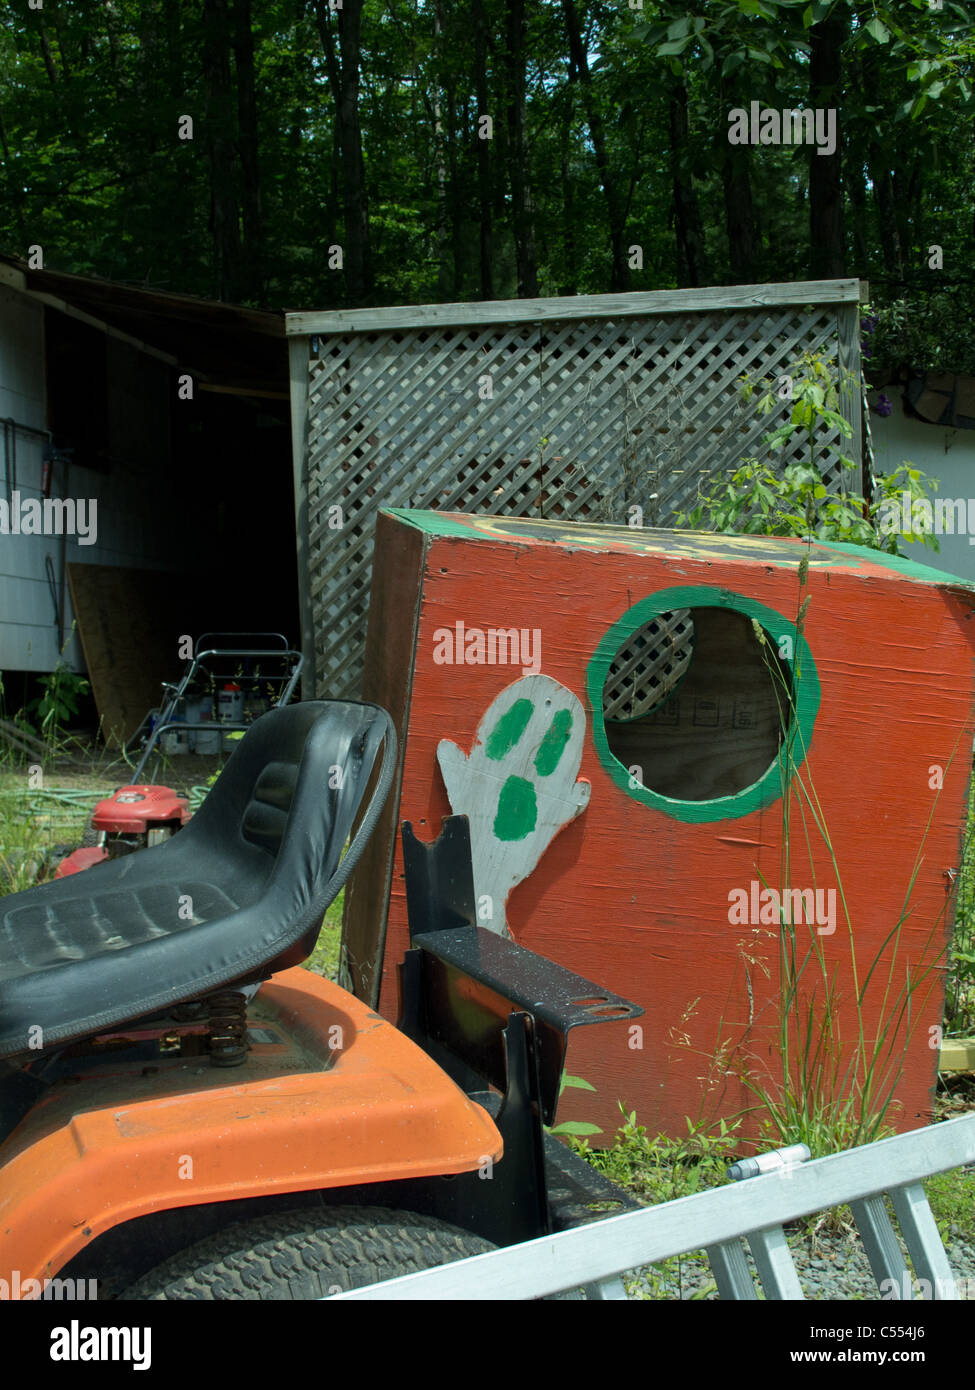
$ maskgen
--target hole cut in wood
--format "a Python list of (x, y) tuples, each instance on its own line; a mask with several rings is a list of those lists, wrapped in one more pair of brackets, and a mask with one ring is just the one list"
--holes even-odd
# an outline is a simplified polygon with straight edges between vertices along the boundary
[[(695, 640), (677, 686), (634, 719), (604, 718), (609, 749), (638, 785), (664, 796), (685, 801), (703, 801), (742, 793), (762, 778), (778, 755), (792, 712), (792, 672), (769, 634), (761, 643), (749, 616), (731, 609), (703, 607), (685, 610)], [(610, 688), (615, 660), (606, 681)]]

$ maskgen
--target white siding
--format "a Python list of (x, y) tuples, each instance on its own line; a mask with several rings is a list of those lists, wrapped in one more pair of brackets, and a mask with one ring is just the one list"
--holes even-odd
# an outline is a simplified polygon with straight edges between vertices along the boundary
[[(52, 670), (59, 657), (53, 605), (45, 572), (45, 556), (50, 553), (59, 574), (58, 537), (0, 535), (0, 669)], [(43, 308), (27, 296), (0, 285), (0, 416), (40, 430), (46, 428), (46, 417)], [(23, 497), (40, 497), (44, 441), (18, 431), (16, 437), (16, 487)], [(80, 648), (75, 640), (64, 655), (76, 669), (80, 669)], [(6, 470), (0, 482), (0, 494), (6, 499), (9, 491)], [(7, 461), (0, 453), (0, 467), (6, 469)]]
[(886, 419), (871, 412), (870, 421), (877, 473), (889, 473), (907, 460), (941, 482), (935, 498), (965, 499), (970, 534), (952, 534), (939, 536), (939, 553), (920, 544), (900, 544), (903, 553), (920, 562), (975, 582), (975, 491), (975, 431), (936, 426), (905, 415), (898, 392), (888, 392), (893, 402), (893, 411)]
[[(63, 562), (169, 569), (191, 568), (195, 552), (207, 542), (204, 518), (195, 516), (193, 491), (173, 481), (169, 374), (165, 364), (116, 339), (107, 338), (110, 467), (106, 473), (72, 464), (68, 478), (68, 496), (97, 501), (95, 544), (82, 544), (77, 536), (66, 537)], [(55, 609), (45, 569), (45, 558), (50, 555), (58, 584), (62, 576), (61, 537), (0, 535), (0, 670), (51, 671), (59, 659)], [(44, 308), (26, 295), (0, 285), (0, 416), (40, 430), (47, 427)], [(18, 431), (16, 441), (16, 487), (23, 498), (41, 496), (44, 441)], [(75, 671), (85, 669), (80, 642), (72, 630), (70, 592), (65, 592), (66, 646), (62, 657)], [(64, 465), (58, 464), (55, 478), (59, 495)], [(7, 498), (6, 473), (0, 480), (0, 497)], [(0, 439), (0, 469), (4, 462)]]

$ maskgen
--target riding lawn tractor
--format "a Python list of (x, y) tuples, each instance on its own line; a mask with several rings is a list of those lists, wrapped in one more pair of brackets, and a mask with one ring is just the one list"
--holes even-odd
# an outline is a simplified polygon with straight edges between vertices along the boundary
[(342, 988), (299, 967), (314, 949), (324, 913), (353, 871), (391, 787), (397, 741), (390, 717), (376, 705), (328, 700), (274, 709), (253, 722), (194, 818), (165, 842), (0, 900), (0, 1280), (8, 1295), (155, 1299), (316, 1298), (598, 1219), (634, 1206), (630, 1199), (545, 1131), (554, 1121), (570, 1029), (631, 1019), (643, 1010), (477, 924), (467, 819), (451, 815), (432, 844), (402, 826), (411, 942), (400, 967), (401, 1013), (396, 1028)]

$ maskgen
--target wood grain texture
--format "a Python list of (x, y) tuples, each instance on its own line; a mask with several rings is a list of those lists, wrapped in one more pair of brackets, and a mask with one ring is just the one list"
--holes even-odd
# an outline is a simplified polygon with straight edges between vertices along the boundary
[(731, 308), (750, 308), (811, 303), (858, 303), (861, 283), (853, 278), (822, 281), (800, 281), (777, 284), (740, 285), (579, 296), (390, 307), (374, 309), (297, 312), (284, 316), (288, 336), (396, 328), (581, 318), (594, 314), (605, 316), (674, 313)]
[(942, 1041), (940, 1052), (939, 1070), (947, 1072), (975, 1072), (975, 1038), (953, 1038)]
[[(729, 896), (759, 880), (780, 887), (844, 890), (861, 979), (901, 914), (921, 846), (923, 851), (894, 969), (933, 963), (949, 938), (951, 911), (944, 871), (958, 867), (965, 816), (975, 693), (970, 592), (909, 565), (902, 574), (871, 552), (814, 548), (808, 572), (806, 634), (823, 691), (804, 770), (823, 805), (840, 876), (821, 837), (795, 826), (791, 884), (782, 884), (782, 803), (707, 823), (693, 823), (634, 800), (601, 762), (592, 739), (593, 710), (585, 694), (587, 668), (605, 632), (644, 597), (677, 586), (710, 587), (718, 595), (739, 594), (793, 619), (799, 598), (797, 565), (804, 548), (782, 542), (606, 528), (530, 527), (522, 536), (492, 533), (492, 518), (456, 518), (456, 534), (429, 534), (420, 581), (398, 586), (386, 574), (387, 616), (369, 635), (375, 692), (394, 679), (388, 634), (417, 625), (411, 687), (399, 675), (400, 718), (407, 727), (400, 804), (389, 824), (408, 818), (431, 839), (450, 806), (436, 763), (441, 739), (471, 748), (486, 708), (520, 673), (500, 665), (438, 665), (433, 634), (461, 619), (469, 627), (540, 629), (541, 671), (583, 699), (588, 727), (578, 776), (593, 786), (587, 812), (567, 824), (508, 901), (507, 924), (516, 941), (645, 1006), (639, 1047), (623, 1025), (581, 1031), (570, 1039), (568, 1069), (597, 1086), (596, 1094), (567, 1092), (563, 1117), (596, 1121), (611, 1136), (621, 1099), (651, 1131), (686, 1134), (685, 1116), (733, 1115), (751, 1104), (734, 1066), (771, 1079), (776, 1050), (778, 931), (766, 924), (732, 925)], [(930, 1116), (938, 1053), (928, 1046), (928, 1028), (941, 1024), (944, 975), (935, 969), (918, 989), (891, 1121), (906, 1130)], [(390, 1018), (397, 1010), (395, 969), (408, 942), (399, 846), (395, 846), (380, 1008)], [(817, 937), (837, 978), (843, 1046), (855, 1035), (849, 929), (839, 906), (835, 933)], [(879, 1030), (887, 967), (875, 971), (863, 1003), (868, 1036)], [(719, 1067), (711, 1060), (725, 1041), (737, 1061)], [(726, 687), (730, 697), (742, 673), (728, 669)], [(398, 517), (389, 526), (421, 530)], [(447, 533), (451, 518), (430, 521)]]
[[(379, 561), (374, 574), (371, 593), (362, 698), (387, 709), (396, 728), (399, 747), (397, 771), (381, 817), (346, 888), (343, 912), (342, 962), (343, 978), (340, 982), (374, 1007), (378, 1002), (394, 851), (400, 851), (399, 825), (400, 785), (406, 741), (417, 624), (421, 598), (422, 569), (427, 540), (420, 532), (396, 524), (391, 517), (379, 517), (375, 544)], [(424, 838), (423, 824), (414, 824), (417, 834)]]

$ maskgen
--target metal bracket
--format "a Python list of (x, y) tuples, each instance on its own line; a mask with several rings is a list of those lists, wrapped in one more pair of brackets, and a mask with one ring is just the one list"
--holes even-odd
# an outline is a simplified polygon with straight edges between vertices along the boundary
[(440, 837), (429, 845), (417, 840), (408, 821), (402, 829), (412, 947), (420, 955), (409, 971), (416, 996), (403, 1007), (417, 1033), (446, 1048), (496, 1088), (505, 1090), (508, 1075), (503, 1035), (512, 1014), (524, 1012), (532, 1016), (539, 1075), (539, 1100), (544, 1124), (554, 1123), (569, 1033), (572, 1028), (642, 1016), (643, 1008), (507, 939), (474, 925), (474, 898), (467, 817), (445, 817)]

